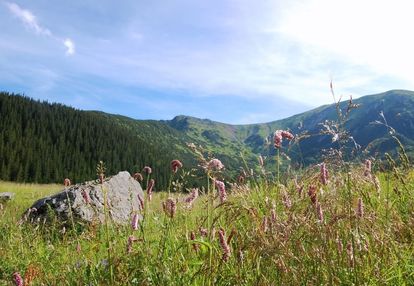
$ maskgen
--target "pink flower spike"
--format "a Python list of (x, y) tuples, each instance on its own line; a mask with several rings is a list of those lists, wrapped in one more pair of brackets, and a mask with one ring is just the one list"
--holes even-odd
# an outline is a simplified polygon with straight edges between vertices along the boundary
[(174, 174), (177, 173), (178, 169), (183, 167), (183, 164), (178, 160), (173, 160), (171, 163), (171, 167)]
[(140, 207), (141, 210), (145, 209), (144, 208), (144, 202), (140, 195), (139, 194), (137, 195)]
[(86, 190), (82, 190), (81, 193), (84, 200), (86, 204), (89, 204), (90, 202), (90, 198), (88, 192)]
[(361, 218), (364, 216), (364, 204), (362, 198), (358, 198), (357, 216)]
[(274, 132), (273, 139), (275, 148), (280, 148), (282, 144), (283, 137), (282, 136), (282, 130), (278, 130)]
[(372, 169), (372, 164), (371, 160), (366, 159), (368, 160), (365, 161), (365, 165), (364, 176), (369, 177), (371, 175)]
[(163, 201), (163, 208), (165, 213), (171, 218), (173, 218), (175, 216), (176, 210), (176, 203), (172, 198), (168, 198), (164, 203)]
[(138, 225), (139, 217), (137, 213), (136, 212), (133, 216), (131, 223), (132, 230), (138, 230)]
[(294, 139), (294, 135), (291, 133), (287, 131), (282, 131), (281, 134), (282, 137), (290, 141)]
[(223, 255), (222, 257), (223, 261), (227, 262), (229, 259), (231, 254), (231, 250), (229, 246), (225, 237), (225, 232), (221, 227), (218, 232), (219, 232), (219, 239), (220, 245), (222, 249)]
[(151, 179), (148, 184), (147, 189), (146, 191), (148, 196), (148, 200), (151, 201), (152, 197), (152, 191), (155, 184), (155, 180), (153, 179)]
[(207, 169), (210, 170), (216, 170), (218, 171), (224, 168), (224, 166), (220, 160), (215, 158), (213, 159), (208, 162)]
[(320, 166), (320, 178), (321, 182), (323, 185), (327, 185), (328, 179), (328, 171), (326, 167), (326, 164), (324, 163), (323, 162)]
[(152, 173), (152, 171), (151, 167), (147, 166), (146, 165), (143, 169), (144, 172), (148, 175)]
[(219, 180), (215, 181), (215, 184), (218, 189), (219, 193), (220, 202), (223, 203), (227, 200), (227, 194), (225, 188), (225, 184), (221, 181), (217, 181)]
[(20, 274), (21, 273), (15, 272), (13, 274), (13, 279), (16, 286), (23, 286), (24, 284), (23, 285), (23, 280)]
[(198, 188), (193, 188), (189, 196), (185, 198), (184, 202), (188, 204), (188, 206), (191, 206), (196, 199), (197, 199), (199, 192)]

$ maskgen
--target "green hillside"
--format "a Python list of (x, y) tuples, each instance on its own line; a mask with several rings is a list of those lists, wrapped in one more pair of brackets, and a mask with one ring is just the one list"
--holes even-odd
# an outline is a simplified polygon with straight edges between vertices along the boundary
[[(324, 149), (339, 148), (338, 142), (333, 142), (332, 135), (321, 134), (324, 127), (320, 124), (328, 120), (334, 121), (338, 119), (337, 111), (334, 104), (325, 106), (281, 120), (262, 124), (232, 125), (186, 116), (178, 116), (169, 121), (137, 120), (122, 116), (93, 111), (82, 111), (59, 104), (36, 101), (27, 97), (6, 93), (0, 93), (0, 179), (4, 180), (45, 183), (50, 182), (61, 182), (63, 178), (70, 177), (75, 183), (95, 177), (95, 165), (100, 159), (107, 163), (109, 175), (119, 170), (140, 171), (146, 165), (152, 165), (160, 188), (167, 186), (170, 173), (169, 162), (173, 159), (180, 158), (188, 169), (197, 165), (194, 155), (185, 145), (190, 142), (200, 145), (212, 156), (219, 158), (226, 166), (226, 176), (235, 176), (244, 165), (241, 153), (250, 167), (255, 167), (259, 153), (267, 157), (266, 164), (273, 165), (275, 152), (271, 139), (274, 131), (278, 129), (289, 129), (295, 134), (307, 133), (309, 137), (288, 146), (284, 145), (282, 149), (296, 165), (320, 162)], [(357, 152), (347, 158), (352, 159), (363, 154), (381, 157), (386, 152), (393, 153), (396, 149), (396, 142), (391, 137), (385, 123), (395, 130), (394, 134), (404, 145), (409, 154), (414, 154), (414, 91), (393, 90), (381, 94), (365, 96), (352, 102), (360, 107), (351, 111), (344, 127), (361, 147)], [(348, 102), (343, 100), (340, 105), (341, 113), (346, 114)], [(348, 142), (350, 149), (354, 147), (354, 142)], [(266, 144), (266, 138), (270, 140), (270, 144)], [(382, 124), (374, 124), (377, 120)]]

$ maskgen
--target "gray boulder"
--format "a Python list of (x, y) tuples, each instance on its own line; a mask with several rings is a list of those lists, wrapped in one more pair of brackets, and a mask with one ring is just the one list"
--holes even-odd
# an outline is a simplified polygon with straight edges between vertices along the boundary
[(114, 176), (105, 179), (102, 185), (97, 181), (92, 181), (67, 187), (57, 194), (43, 198), (35, 202), (24, 214), (23, 220), (35, 221), (44, 221), (56, 217), (63, 222), (70, 223), (71, 212), (75, 222), (84, 222), (89, 223), (95, 221), (103, 223), (105, 219), (104, 206), (104, 193), (107, 193), (108, 211), (108, 216), (115, 224), (125, 224), (131, 222), (131, 217), (134, 212), (141, 213), (138, 197), (145, 198), (140, 184), (134, 180), (128, 172), (124, 171)]
[(1, 193), (0, 194), (0, 202), (5, 202), (11, 200), (12, 200), (15, 195), (14, 193), (10, 192), (3, 192)]

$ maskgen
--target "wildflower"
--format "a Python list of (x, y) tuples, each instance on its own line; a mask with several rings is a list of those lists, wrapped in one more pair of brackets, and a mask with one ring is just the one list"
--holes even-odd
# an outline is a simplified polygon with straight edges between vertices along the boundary
[(282, 132), (281, 130), (277, 130), (274, 134), (273, 139), (275, 148), (280, 148), (282, 143), (283, 138), (282, 136)]
[(364, 176), (369, 177), (371, 174), (371, 170), (372, 164), (371, 160), (368, 159), (365, 161), (365, 165)]
[(322, 222), (324, 221), (324, 217), (323, 210), (320, 203), (317, 203), (316, 207), (318, 219), (321, 223)]
[[(192, 244), (194, 250), (197, 252), (199, 251), (200, 246), (198, 244), (194, 243), (193, 242), (193, 246)], [(194, 241), (196, 238), (194, 231), (191, 231), (190, 236), (190, 240)]]
[(175, 159), (176, 160), (171, 161), (171, 166), (173, 173), (175, 173), (179, 170), (178, 169), (183, 167), (183, 165), (180, 161)]
[(86, 204), (89, 204), (90, 202), (90, 198), (88, 192), (86, 190), (82, 190), (81, 193), (84, 200)]
[(135, 236), (131, 235), (128, 237), (127, 246), (127, 253), (131, 253), (132, 251), (132, 247), (133, 243), (137, 241), (138, 240)]
[(141, 196), (138, 194), (138, 200), (140, 205), (140, 209), (143, 210), (144, 208), (144, 202)]
[(148, 184), (147, 189), (146, 191), (148, 196), (148, 200), (151, 201), (152, 197), (152, 191), (155, 184), (155, 180), (153, 179), (151, 179)]
[(315, 204), (316, 204), (317, 200), (316, 186), (312, 185), (309, 187), (308, 194), (310, 198), (312, 203)]
[(231, 254), (231, 250), (226, 240), (225, 236), (225, 232), (221, 227), (218, 232), (219, 234), (219, 239), (220, 245), (222, 249), (223, 255), (222, 257), (223, 261), (227, 262), (229, 259)]
[(294, 135), (287, 131), (283, 130), (279, 130), (275, 131), (273, 138), (275, 148), (280, 148), (282, 144), (283, 138), (284, 138), (290, 141), (291, 140), (294, 138)]
[(15, 272), (13, 274), (13, 279), (16, 286), (23, 286), (23, 280), (20, 274), (21, 273)]
[(164, 203), (163, 201), (163, 209), (166, 214), (171, 218), (173, 218), (175, 216), (176, 210), (176, 203), (172, 198), (168, 198)]
[(138, 229), (138, 225), (139, 217), (137, 213), (136, 212), (133, 216), (131, 223), (132, 230), (136, 230)]
[(224, 203), (225, 202), (227, 198), (227, 194), (225, 188), (225, 184), (221, 181), (217, 181), (219, 180), (215, 181), (215, 184), (218, 189), (219, 193), (220, 203)]
[(199, 190), (197, 189), (199, 188), (193, 188), (189, 196), (183, 201), (189, 205), (187, 206), (191, 206), (193, 202), (197, 199)]
[(69, 178), (65, 178), (64, 181), (64, 185), (65, 187), (69, 187), (71, 184), (71, 182)]
[(323, 162), (320, 166), (320, 179), (322, 184), (325, 185), (327, 184), (328, 176), (328, 171), (326, 167), (326, 164), (324, 163)]
[(147, 166), (146, 165), (143, 169), (144, 172), (148, 175), (152, 173), (152, 171), (151, 167)]
[(358, 198), (357, 214), (358, 217), (362, 218), (364, 215), (364, 204), (362, 198)]
[(133, 177), (135, 177), (133, 178), (139, 182), (142, 182), (143, 181), (143, 177), (141, 173), (137, 172), (136, 172)]
[(215, 158), (213, 159), (208, 162), (207, 169), (210, 170), (216, 170), (218, 171), (224, 168), (224, 166), (220, 160)]
[(294, 135), (287, 131), (282, 131), (281, 134), (282, 137), (290, 141), (291, 140), (294, 138)]

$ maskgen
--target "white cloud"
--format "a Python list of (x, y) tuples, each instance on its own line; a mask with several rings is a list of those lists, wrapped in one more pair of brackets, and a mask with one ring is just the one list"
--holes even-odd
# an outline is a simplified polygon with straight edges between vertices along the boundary
[(70, 39), (61, 40), (60, 38), (53, 35), (51, 31), (44, 27), (39, 24), (35, 15), (29, 10), (21, 8), (18, 4), (14, 3), (6, 2), (5, 3), (11, 13), (23, 22), (23, 23), (37, 34), (41, 35), (45, 35), (54, 39), (58, 41), (62, 41), (63, 43), (66, 48), (66, 55), (73, 55), (75, 52), (75, 46), (74, 42)]
[(73, 55), (75, 52), (75, 46), (72, 40), (68, 38), (64, 40), (64, 44), (67, 49), (66, 52), (67, 55)]
[(323, 51), (334, 54), (337, 58), (341, 58), (346, 62), (356, 63), (370, 68), (378, 73), (391, 75), (413, 82), (414, 76), (412, 69), (414, 62), (412, 55), (414, 48), (414, 41), (410, 39), (411, 30), (414, 25), (414, 19), (411, 14), (414, 9), (414, 2), (407, 0), (384, 1), (370, 0), (349, 0), (345, 1), (337, 0), (306, 0), (286, 11), (277, 30), (305, 45), (310, 45)]
[(27, 26), (33, 30), (38, 34), (42, 34), (50, 36), (51, 32), (47, 29), (39, 25), (36, 18), (32, 12), (28, 10), (24, 9), (23, 9), (18, 5), (16, 3), (12, 3), (6, 2), (6, 5), (12, 14), (18, 18)]

